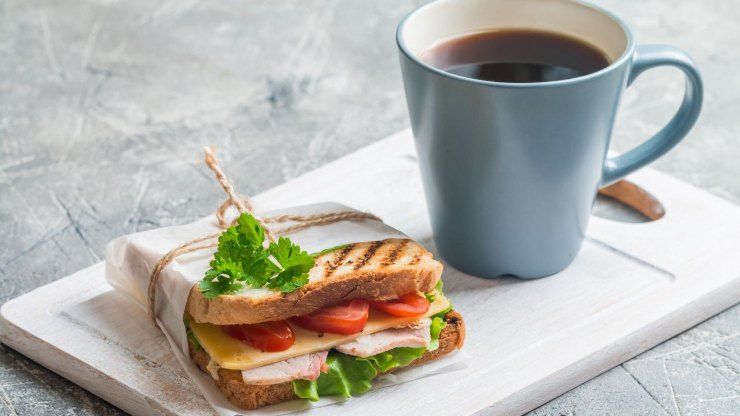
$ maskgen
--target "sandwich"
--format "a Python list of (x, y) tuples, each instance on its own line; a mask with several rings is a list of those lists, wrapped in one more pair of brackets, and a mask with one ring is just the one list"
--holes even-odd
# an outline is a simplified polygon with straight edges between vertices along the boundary
[[(290, 243), (282, 238), (274, 246), (284, 245), (282, 253), (292, 253), (293, 260), (285, 261), (279, 272), (302, 282), (286, 289), (293, 281), (284, 276), (271, 287), (245, 287), (213, 291), (213, 287), (227, 287), (235, 281), (224, 271), (209, 271), (201, 284), (194, 286), (189, 295), (184, 318), (188, 337), (190, 357), (202, 371), (210, 375), (228, 400), (242, 409), (253, 409), (295, 399), (317, 400), (324, 396), (354, 396), (367, 392), (377, 376), (435, 360), (463, 346), (465, 335), (464, 322), (442, 291), (441, 277), (443, 266), (422, 246), (408, 238), (350, 244), (310, 255), (311, 261), (301, 266), (300, 256), (288, 248)], [(210, 266), (229, 270), (217, 252)], [(226, 251), (226, 244), (219, 240), (219, 251)], [(213, 278), (220, 273), (224, 281)]]

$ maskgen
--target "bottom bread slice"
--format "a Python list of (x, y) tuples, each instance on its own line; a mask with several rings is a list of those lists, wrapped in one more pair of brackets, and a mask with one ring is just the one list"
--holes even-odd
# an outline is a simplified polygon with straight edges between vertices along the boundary
[[(219, 379), (214, 381), (218, 387), (231, 403), (241, 408), (249, 410), (298, 398), (294, 393), (292, 382), (269, 385), (258, 385), (246, 384), (242, 379), (241, 371), (221, 368), (218, 371)], [(433, 351), (427, 351), (420, 358), (411, 362), (410, 366), (418, 365), (431, 361), (462, 347), (465, 336), (464, 322), (461, 315), (455, 311), (450, 311), (445, 316), (446, 326), (441, 332), (439, 338), (439, 348)], [(197, 351), (191, 343), (189, 347), (191, 357), (202, 371), (208, 372), (207, 367), (210, 360), (208, 353), (201, 349)]]

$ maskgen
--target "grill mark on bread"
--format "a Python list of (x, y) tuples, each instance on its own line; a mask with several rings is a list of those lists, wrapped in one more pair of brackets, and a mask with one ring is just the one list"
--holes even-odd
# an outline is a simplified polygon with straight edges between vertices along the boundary
[(349, 253), (354, 247), (354, 244), (350, 244), (345, 247), (339, 251), (333, 253), (333, 258), (330, 260), (325, 262), (324, 267), (324, 278), (330, 277), (333, 273), (342, 263)]
[[(373, 243), (369, 242), (356, 243), (340, 264), (335, 263), (344, 247), (321, 256), (310, 272), (310, 283), (295, 292), (289, 293), (274, 293), (266, 297), (254, 297), (250, 295), (223, 295), (210, 300), (205, 299), (196, 284), (191, 291), (187, 305), (187, 310), (197, 322), (209, 322), (217, 325), (250, 324), (267, 321), (283, 320), (293, 316), (306, 314), (325, 306), (336, 304), (347, 299), (342, 297), (348, 290), (352, 289), (348, 297), (383, 300), (397, 298), (398, 294), (416, 291), (426, 292), (431, 290), (442, 272), (443, 265), (432, 258), (429, 252), (413, 240), (403, 239), (387, 239), (377, 248), (377, 252), (358, 270), (354, 270), (354, 265), (362, 259), (364, 254)], [(402, 240), (408, 240), (404, 250), (399, 252), (396, 261), (390, 265), (382, 265), (382, 261)], [(324, 276), (328, 266), (337, 267), (328, 278)]]
[(384, 243), (380, 241), (376, 241), (371, 243), (365, 252), (362, 254), (352, 269), (357, 270), (365, 266), (374, 255), (377, 251), (380, 246)]
[(382, 265), (387, 266), (395, 263), (398, 258), (401, 257), (401, 253), (406, 250), (405, 249), (409, 240), (402, 240), (401, 242), (394, 245), (390, 248), (384, 258), (381, 262)]

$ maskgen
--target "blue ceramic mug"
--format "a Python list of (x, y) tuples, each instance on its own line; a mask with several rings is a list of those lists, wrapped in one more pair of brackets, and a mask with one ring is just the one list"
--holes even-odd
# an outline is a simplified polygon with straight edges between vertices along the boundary
[[(687, 134), (699, 115), (703, 97), (701, 76), (692, 60), (678, 48), (661, 45), (635, 46), (632, 33), (624, 22), (601, 8), (573, 0), (440, 0), (413, 10), (399, 25), (397, 34), (405, 91), (437, 249), (449, 265), (479, 277), (510, 275), (528, 279), (547, 276), (561, 271), (571, 263), (581, 247), (597, 190), (648, 164), (669, 151)], [(434, 45), (455, 36), (499, 29), (526, 29), (563, 33), (599, 47), (609, 59), (609, 67), (577, 78), (539, 83), (507, 83), (484, 81), (451, 74), (422, 62), (419, 55)], [(623, 90), (646, 69), (674, 65), (686, 74), (685, 96), (677, 113), (662, 130), (642, 144), (618, 157), (606, 158), (613, 126)]]

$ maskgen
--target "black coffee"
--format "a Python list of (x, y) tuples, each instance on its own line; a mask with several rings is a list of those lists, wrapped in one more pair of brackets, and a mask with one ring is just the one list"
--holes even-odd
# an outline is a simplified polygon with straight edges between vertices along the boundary
[(436, 45), (421, 54), (421, 59), (431, 65), (453, 74), (482, 80), (515, 83), (531, 83), (561, 80), (582, 76), (601, 70), (609, 65), (609, 60), (602, 51), (591, 45), (575, 38), (557, 33), (531, 30), (500, 30), (460, 36)]

